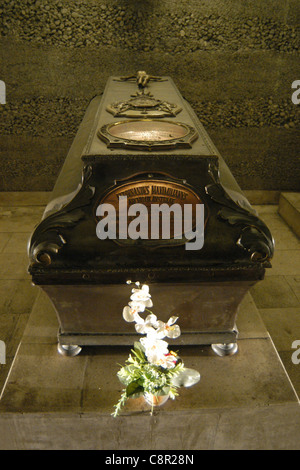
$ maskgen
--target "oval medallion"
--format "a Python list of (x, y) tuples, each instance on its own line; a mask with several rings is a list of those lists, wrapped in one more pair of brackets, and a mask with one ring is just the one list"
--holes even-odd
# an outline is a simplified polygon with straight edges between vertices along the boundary
[[(190, 188), (185, 185), (160, 179), (154, 179), (140, 180), (119, 185), (110, 191), (98, 202), (97, 207), (109, 208), (107, 204), (114, 209), (116, 226), (116, 241), (131, 245), (134, 239), (130, 236), (134, 233), (139, 234), (135, 239), (139, 238), (143, 240), (148, 240), (147, 244), (159, 246), (174, 245), (185, 243), (186, 239), (187, 230), (193, 231), (196, 226), (196, 205), (203, 204), (199, 196)], [(97, 220), (101, 220), (100, 216), (96, 216)], [(101, 212), (97, 210), (97, 215)]]

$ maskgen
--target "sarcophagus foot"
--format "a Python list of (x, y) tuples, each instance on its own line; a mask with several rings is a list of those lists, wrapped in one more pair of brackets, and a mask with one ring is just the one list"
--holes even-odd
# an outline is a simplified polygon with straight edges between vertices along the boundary
[(153, 310), (164, 322), (172, 315), (178, 316), (182, 334), (178, 339), (178, 344), (213, 344), (216, 352), (222, 355), (235, 352), (237, 339), (236, 319), (241, 301), (249, 288), (264, 277), (265, 269), (269, 267), (274, 247), (271, 233), (250, 205), (202, 125), (189, 105), (182, 97), (170, 77), (152, 77), (140, 72), (136, 77), (111, 77), (102, 96), (95, 97), (90, 103), (59, 176), (41, 222), (34, 231), (29, 242), (30, 272), (33, 282), (44, 290), (51, 300), (57, 313), (59, 328), (58, 340), (60, 353), (76, 355), (83, 345), (131, 345), (137, 337), (131, 324), (124, 322), (121, 312), (129, 299), (130, 287), (125, 283), (129, 280), (150, 284), (154, 305)]

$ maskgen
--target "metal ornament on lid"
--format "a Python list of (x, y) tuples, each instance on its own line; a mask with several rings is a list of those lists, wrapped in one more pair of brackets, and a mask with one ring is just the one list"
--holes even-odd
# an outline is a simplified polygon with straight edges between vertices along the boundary
[(142, 89), (148, 86), (148, 84), (151, 80), (154, 81), (160, 81), (158, 82), (167, 81), (164, 78), (147, 74), (145, 71), (139, 71), (134, 75), (133, 75), (121, 77), (118, 79), (114, 79), (117, 81), (136, 81), (137, 84), (140, 89)]
[(190, 148), (193, 141), (199, 136), (193, 127), (184, 123), (164, 120), (148, 119), (139, 119), (137, 120), (127, 120), (105, 124), (98, 132), (98, 137), (105, 141), (109, 148), (125, 148), (146, 150), (161, 149), (186, 148)]
[(113, 103), (107, 106), (106, 110), (116, 117), (128, 117), (132, 118), (139, 117), (151, 117), (155, 118), (166, 117), (175, 117), (183, 109), (175, 104), (155, 98), (150, 92), (145, 92), (143, 88), (142, 91), (139, 91), (132, 95), (130, 99)]

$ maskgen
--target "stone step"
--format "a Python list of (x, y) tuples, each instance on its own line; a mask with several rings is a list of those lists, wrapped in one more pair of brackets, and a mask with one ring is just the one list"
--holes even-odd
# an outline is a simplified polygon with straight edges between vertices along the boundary
[(300, 193), (292, 192), (284, 192), (280, 194), (278, 211), (280, 215), (285, 221), (297, 236), (300, 238)]

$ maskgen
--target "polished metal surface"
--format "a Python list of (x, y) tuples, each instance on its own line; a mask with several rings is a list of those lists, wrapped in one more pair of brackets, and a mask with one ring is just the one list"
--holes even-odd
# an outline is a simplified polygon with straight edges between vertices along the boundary
[(187, 127), (183, 125), (164, 121), (140, 120), (136, 121), (119, 122), (108, 127), (108, 131), (111, 135), (122, 139), (126, 139), (138, 141), (163, 141), (177, 139), (184, 137), (188, 134), (189, 131)]
[(211, 345), (212, 349), (217, 355), (221, 357), (234, 355), (235, 354), (238, 352), (238, 347), (237, 343), (232, 343), (224, 344), (220, 343), (218, 344), (213, 344)]
[(108, 147), (116, 147), (136, 149), (140, 149), (148, 148), (149, 150), (162, 149), (169, 149), (179, 147), (190, 147), (197, 136), (195, 129), (191, 126), (184, 123), (166, 120), (152, 119), (134, 119), (115, 122), (104, 125), (98, 132), (98, 136), (107, 143)]
[[(196, 204), (204, 204), (199, 196), (190, 188), (185, 185), (180, 181), (176, 182), (165, 179), (163, 174), (159, 180), (150, 174), (147, 179), (124, 182), (120, 184), (115, 184), (110, 191), (106, 193), (104, 197), (100, 199), (97, 205), (110, 204), (115, 208), (118, 231), (118, 235), (119, 243), (127, 244), (126, 236), (127, 226), (120, 231), (119, 222), (119, 199), (122, 195), (127, 197), (127, 209), (134, 204), (143, 204), (147, 210), (147, 213), (145, 222), (148, 228), (148, 237), (151, 238), (152, 228), (152, 224), (151, 217), (147, 218), (151, 211), (152, 204), (166, 204), (171, 205), (176, 204), (182, 209), (178, 212), (174, 211), (170, 216), (171, 218), (170, 237), (167, 241), (168, 244), (172, 243), (181, 244), (186, 242), (183, 233), (183, 226), (181, 222), (181, 214), (183, 213), (185, 204), (189, 204), (193, 208), (192, 215), (192, 224), (191, 229), (194, 229), (196, 225)], [(156, 239), (153, 244), (157, 246), (162, 242)], [(140, 213), (140, 221), (143, 217)], [(175, 221), (178, 220), (178, 225)], [(128, 220), (131, 220), (129, 216)]]
[(64, 356), (72, 357), (76, 356), (80, 353), (82, 349), (80, 346), (76, 345), (66, 345), (58, 343), (57, 348), (59, 353)]
[(151, 118), (174, 117), (183, 109), (176, 104), (155, 98), (150, 92), (146, 92), (143, 90), (131, 95), (130, 98), (124, 100), (111, 103), (105, 109), (116, 117), (141, 118)]

